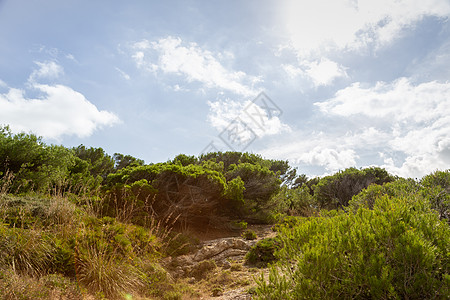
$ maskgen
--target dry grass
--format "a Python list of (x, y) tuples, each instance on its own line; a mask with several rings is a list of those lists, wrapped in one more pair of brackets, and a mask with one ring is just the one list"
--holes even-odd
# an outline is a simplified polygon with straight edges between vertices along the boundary
[(82, 291), (77, 287), (76, 283), (60, 275), (50, 275), (38, 277), (20, 274), (11, 269), (0, 271), (0, 298), (5, 300), (28, 299), (46, 299), (55, 300), (68, 299), (73, 300), (84, 299)]
[(122, 298), (125, 293), (141, 288), (144, 284), (139, 273), (138, 269), (133, 267), (133, 265), (121, 258), (116, 257), (116, 255), (110, 253), (104, 248), (99, 248), (93, 245), (89, 245), (86, 252), (77, 256), (76, 261), (76, 273), (77, 281), (84, 286), (93, 294), (101, 295), (105, 296), (109, 299), (117, 299)]

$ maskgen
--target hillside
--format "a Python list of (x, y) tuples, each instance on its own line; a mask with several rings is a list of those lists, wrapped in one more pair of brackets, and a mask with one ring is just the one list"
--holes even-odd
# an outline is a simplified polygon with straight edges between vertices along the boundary
[(310, 178), (291, 167), (287, 161), (265, 159), (257, 154), (234, 152), (214, 152), (195, 157), (182, 154), (167, 162), (146, 164), (138, 158), (118, 153), (110, 156), (100, 148), (88, 148), (82, 145), (74, 148), (46, 144), (33, 134), (13, 134), (7, 126), (0, 129), (0, 282), (0, 299), (187, 299), (216, 297), (220, 299), (302, 299), (306, 298), (329, 299), (343, 298), (386, 299), (444, 299), (450, 295), (449, 254), (450, 170), (434, 172), (418, 180), (399, 178), (378, 167), (360, 169), (350, 168), (322, 178)]

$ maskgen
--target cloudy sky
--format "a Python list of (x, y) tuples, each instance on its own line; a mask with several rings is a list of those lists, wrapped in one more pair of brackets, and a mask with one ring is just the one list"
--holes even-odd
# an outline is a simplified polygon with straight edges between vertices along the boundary
[(291, 0), (206, 1), (26, 0), (0, 0), (0, 124), (9, 125), (14, 132), (34, 132), (50, 144), (62, 144), (68, 147), (80, 145), (101, 147), (111, 154), (118, 152), (144, 159), (146, 163), (165, 161), (180, 153), (194, 155), (213, 150), (232, 150), (259, 153), (265, 157), (289, 160), (291, 164), (310, 176), (328, 174), (349, 167), (381, 166), (397, 175), (418, 178), (437, 169), (449, 169), (450, 162), (450, 2), (446, 0)]

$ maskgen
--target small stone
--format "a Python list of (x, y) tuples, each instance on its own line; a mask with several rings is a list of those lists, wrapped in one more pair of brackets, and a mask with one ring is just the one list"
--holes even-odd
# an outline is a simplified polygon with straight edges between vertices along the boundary
[(212, 291), (212, 295), (213, 297), (217, 297), (223, 295), (223, 291), (222, 288), (214, 288)]
[(196, 283), (197, 279), (196, 281), (195, 277), (192, 277), (188, 279), (188, 283), (191, 284), (192, 284)]
[(231, 264), (228, 260), (224, 260), (226, 261), (223, 261), (222, 266), (223, 269), (229, 269), (231, 268)]

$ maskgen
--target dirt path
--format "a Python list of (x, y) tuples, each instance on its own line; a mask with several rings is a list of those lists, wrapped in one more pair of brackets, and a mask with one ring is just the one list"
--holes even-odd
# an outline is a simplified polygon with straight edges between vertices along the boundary
[(253, 299), (249, 292), (255, 285), (255, 277), (260, 276), (261, 272), (268, 273), (267, 269), (256, 268), (245, 264), (245, 256), (249, 249), (261, 239), (276, 236), (269, 225), (251, 225), (247, 228), (254, 231), (257, 235), (257, 240), (245, 240), (236, 233), (232, 236), (217, 238), (209, 240), (204, 240), (198, 250), (190, 254), (172, 258), (165, 262), (165, 265), (175, 279), (185, 284), (194, 291), (195, 298), (200, 299), (221, 299), (225, 300), (234, 299), (238, 300)]

